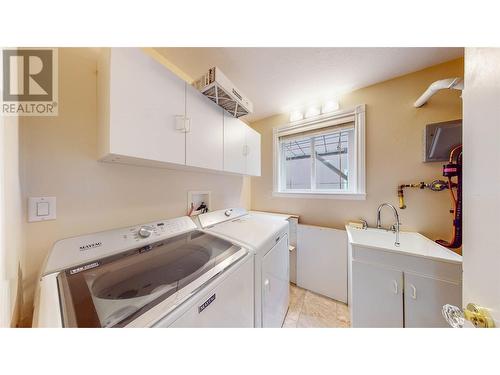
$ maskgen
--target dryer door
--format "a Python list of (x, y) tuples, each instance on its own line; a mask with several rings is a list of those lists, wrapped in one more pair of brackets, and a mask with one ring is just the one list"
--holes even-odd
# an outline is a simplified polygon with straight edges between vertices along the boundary
[(263, 327), (276, 328), (281, 327), (287, 311), (289, 300), (289, 260), (288, 239), (287, 235), (284, 235), (271, 250), (267, 253), (263, 259), (262, 268), (262, 317)]

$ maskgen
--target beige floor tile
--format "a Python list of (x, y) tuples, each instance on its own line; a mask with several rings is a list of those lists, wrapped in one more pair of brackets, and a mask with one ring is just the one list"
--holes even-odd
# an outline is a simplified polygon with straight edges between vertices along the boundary
[(296, 326), (304, 300), (305, 295), (307, 291), (292, 284), (290, 284), (290, 299), (288, 311), (285, 320), (283, 324), (283, 328), (291, 328)]
[(350, 326), (350, 314), (348, 306), (345, 304), (337, 301), (336, 303), (337, 307), (337, 318), (339, 322), (347, 324), (347, 326)]
[(290, 286), (290, 302), (288, 312), (282, 328), (338, 328), (350, 327), (349, 313), (349, 309), (347, 305), (329, 298), (298, 287), (292, 284)]
[(307, 291), (305, 295), (303, 304), (297, 324), (297, 327), (314, 327), (318, 328), (323, 327), (334, 327), (338, 326), (337, 315), (337, 307), (335, 301), (311, 292)]

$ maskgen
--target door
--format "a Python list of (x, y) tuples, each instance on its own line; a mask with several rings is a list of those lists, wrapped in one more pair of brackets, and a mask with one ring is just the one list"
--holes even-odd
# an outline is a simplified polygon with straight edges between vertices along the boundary
[(403, 328), (403, 298), (402, 294), (403, 278), (403, 273), (400, 271), (356, 261), (352, 260), (352, 289), (353, 301), (351, 305), (352, 311), (352, 326), (357, 328), (362, 327), (379, 327), (383, 328), (388, 327)]
[(240, 120), (231, 116), (224, 111), (224, 170), (230, 172), (245, 174), (246, 172), (246, 158), (245, 154), (246, 144), (246, 125)]
[(186, 134), (186, 165), (217, 170), (223, 170), (223, 109), (218, 106), (189, 84), (186, 89), (186, 116), (189, 122), (189, 130)]
[(289, 261), (288, 238), (285, 234), (274, 247), (264, 256), (262, 266), (262, 326), (265, 328), (278, 328), (282, 326), (288, 308), (289, 298)]
[(472, 302), (488, 309), (495, 323), (496, 327), (500, 327), (500, 254), (498, 242), (498, 214), (500, 210), (500, 190), (497, 185), (500, 178), (500, 169), (497, 165), (500, 158), (500, 105), (500, 48), (465, 48), (465, 76), (463, 98), (463, 141), (464, 151), (463, 174), (463, 198), (464, 206), (463, 239), (463, 307)]
[(179, 164), (185, 164), (185, 133), (176, 129), (176, 116), (185, 116), (185, 82), (154, 59), (146, 54), (139, 48), (112, 48), (110, 60), (110, 91), (109, 96), (110, 114), (110, 152), (123, 155), (146, 159)]
[(414, 328), (450, 327), (441, 314), (442, 306), (446, 304), (450, 304), (460, 306), (462, 298), (462, 289), (461, 284), (408, 273), (404, 273), (404, 305), (405, 327)]
[(246, 159), (246, 174), (253, 176), (261, 176), (261, 136), (262, 135), (247, 125), (246, 130), (246, 145), (245, 149)]

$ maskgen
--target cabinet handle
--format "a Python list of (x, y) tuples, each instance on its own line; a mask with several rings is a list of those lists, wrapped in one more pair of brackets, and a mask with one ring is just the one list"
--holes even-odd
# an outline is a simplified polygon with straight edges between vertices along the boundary
[(266, 290), (270, 290), (270, 280), (268, 279), (267, 278), (264, 282), (264, 286)]
[(184, 131), (187, 132), (185, 133), (190, 132), (190, 123), (191, 119), (188, 117), (186, 117), (185, 120)]
[(393, 286), (395, 295), (396, 294), (398, 294), (398, 284), (396, 280), (393, 280)]
[(416, 287), (412, 284), (410, 284), (410, 288), (412, 289), (411, 298), (416, 300), (417, 296), (416, 295)]
[(246, 156), (248, 155), (249, 151), (249, 149), (247, 145), (244, 145), (243, 148), (243, 155)]
[(186, 133), (190, 131), (190, 118), (181, 115), (177, 115), (175, 118), (176, 126), (176, 130)]

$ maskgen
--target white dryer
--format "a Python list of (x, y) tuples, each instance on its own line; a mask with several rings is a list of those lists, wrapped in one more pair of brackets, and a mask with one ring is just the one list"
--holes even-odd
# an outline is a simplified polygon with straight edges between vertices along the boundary
[(66, 239), (57, 242), (48, 257), (40, 282), (35, 302), (34, 327), (163, 327), (254, 327), (253, 253), (239, 245), (199, 230), (189, 217), (180, 218), (166, 220)]
[(230, 209), (215, 211), (199, 215), (199, 224), (204, 231), (230, 241), (237, 242), (242, 246), (251, 249), (255, 255), (255, 274), (254, 278), (255, 286), (255, 327), (281, 327), (287, 311), (289, 302), (289, 268), (288, 221), (284, 219), (256, 213), (249, 213), (243, 208), (230, 208)]

